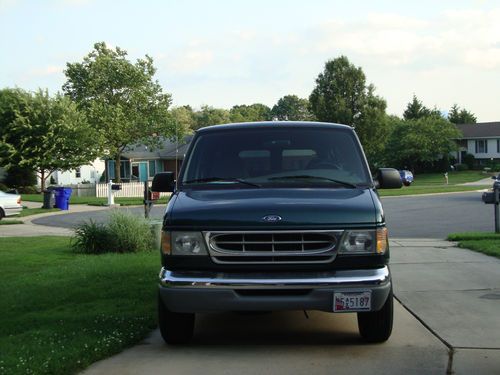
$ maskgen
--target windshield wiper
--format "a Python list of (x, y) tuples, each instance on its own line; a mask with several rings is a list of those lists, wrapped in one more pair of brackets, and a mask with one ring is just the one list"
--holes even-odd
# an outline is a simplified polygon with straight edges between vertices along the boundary
[(351, 188), (358, 188), (358, 186), (354, 184), (347, 182), (339, 180), (323, 177), (319, 176), (301, 175), (292, 175), (290, 176), (272, 177), (268, 179), (271, 180), (277, 180), (298, 179), (318, 179), (323, 180), (330, 181), (343, 186)]
[(261, 186), (257, 184), (241, 179), (237, 178), (232, 178), (212, 177), (208, 177), (206, 178), (202, 178), (189, 180), (184, 182), (184, 184), (199, 183), (221, 182), (231, 182), (238, 183), (260, 188)]

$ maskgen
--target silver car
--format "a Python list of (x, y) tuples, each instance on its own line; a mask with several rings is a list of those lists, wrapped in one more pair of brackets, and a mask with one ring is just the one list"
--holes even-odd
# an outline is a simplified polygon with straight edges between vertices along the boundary
[(8, 194), (0, 191), (0, 221), (3, 217), (15, 215), (19, 214), (22, 210), (21, 200), (21, 196), (16, 194)]

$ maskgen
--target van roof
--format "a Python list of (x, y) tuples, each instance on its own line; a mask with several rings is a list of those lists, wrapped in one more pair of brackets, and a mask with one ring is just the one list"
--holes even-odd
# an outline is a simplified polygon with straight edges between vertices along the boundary
[(353, 128), (349, 126), (335, 123), (318, 122), (296, 121), (264, 121), (262, 122), (252, 122), (234, 123), (217, 125), (209, 126), (202, 128), (198, 129), (197, 132), (202, 132), (202, 133), (221, 130), (228, 130), (256, 128), (292, 128), (307, 127), (337, 129), (348, 129), (352, 130)]

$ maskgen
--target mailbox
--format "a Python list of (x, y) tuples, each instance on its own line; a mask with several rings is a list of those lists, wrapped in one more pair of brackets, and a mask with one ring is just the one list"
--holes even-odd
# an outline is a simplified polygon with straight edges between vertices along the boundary
[(495, 196), (494, 192), (484, 192), (482, 195), (482, 201), (486, 204), (494, 204), (495, 202)]
[(111, 186), (111, 190), (116, 191), (121, 190), (122, 188), (121, 184), (112, 184)]

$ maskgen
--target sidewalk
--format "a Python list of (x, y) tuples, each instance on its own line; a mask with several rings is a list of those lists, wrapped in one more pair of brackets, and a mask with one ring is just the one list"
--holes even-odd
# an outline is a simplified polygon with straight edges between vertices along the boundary
[[(110, 208), (105, 206), (70, 205), (69, 210), (66, 210), (57, 212), (53, 211), (19, 218), (15, 216), (9, 217), (10, 218), (23, 221), (25, 224), (3, 225), (0, 226), (0, 237), (22, 237), (45, 236), (69, 236), (73, 235), (73, 230), (59, 227), (33, 224), (32, 221), (42, 217), (63, 215), (72, 213), (85, 212), (108, 210)], [(23, 205), (29, 208), (40, 208), (42, 203), (35, 202), (22, 202)]]
[(431, 239), (396, 239), (391, 242), (391, 267), (394, 283), (394, 292), (398, 300), (449, 348), (451, 354), (448, 369), (455, 374), (487, 374), (500, 373), (500, 259), (467, 250), (454, 247), (453, 243)]

